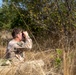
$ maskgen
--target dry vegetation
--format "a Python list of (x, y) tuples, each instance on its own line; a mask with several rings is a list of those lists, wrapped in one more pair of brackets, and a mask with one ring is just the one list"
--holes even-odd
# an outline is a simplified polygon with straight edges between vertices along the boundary
[[(33, 69), (34, 68), (30, 69), (31, 67), (28, 66), (27, 67), (25, 66), (25, 69), (20, 69), (20, 68), (18, 68), (19, 66), (14, 66), (13, 64), (12, 66), (1, 66), (0, 68), (2, 69), (0, 69), (1, 75), (9, 75), (10, 74), (10, 75), (62, 75), (62, 71), (61, 70), (62, 70), (62, 67), (61, 66), (59, 67), (59, 65), (61, 65), (61, 64), (57, 65), (55, 61), (56, 61), (56, 57), (57, 55), (54, 53), (55, 51), (53, 50), (42, 51), (42, 52), (33, 52), (33, 51), (28, 51), (26, 52), (26, 60), (25, 60), (26, 63), (27, 61), (43, 60), (44, 61), (44, 66), (38, 68), (38, 67), (36, 69)], [(25, 71), (25, 73), (23, 72), (23, 70)], [(11, 73), (15, 71), (15, 73)], [(25, 63), (25, 65), (27, 64)], [(17, 71), (15, 71), (16, 69)], [(5, 71), (4, 73), (3, 71)], [(58, 69), (60, 69), (58, 70)], [(8, 72), (10, 72), (8, 73)], [(32, 64), (33, 65), (33, 64)], [(1, 67), (2, 67), (2, 68)], [(22, 71), (22, 72), (21, 72)], [(23, 74), (24, 73), (24, 74)]]
[[(25, 52), (26, 54), (26, 59), (23, 67), (20, 67), (21, 64), (16, 66), (15, 65), (7, 66), (0, 66), (0, 75), (74, 75), (76, 74), (75, 69), (76, 71), (76, 59), (75, 61), (76, 53), (76, 49), (75, 44), (76, 46), (75, 40), (76, 42), (75, 37), (75, 31), (73, 36), (72, 34), (72, 36), (68, 42), (68, 45), (67, 43), (65, 44), (66, 41), (64, 36), (62, 36), (62, 38), (55, 43), (55, 45), (56, 47), (52, 49), (51, 47), (52, 43), (52, 41), (54, 46), (54, 42), (50, 39), (49, 39), (43, 42), (45, 43), (41, 44), (43, 45), (39, 44), (40, 50), (38, 49), (36, 44), (33, 45), (33, 49), (31, 51), (27, 51)], [(29, 61), (33, 61), (36, 60), (43, 60), (44, 62), (44, 66), (40, 67), (42, 66), (38, 67), (36, 65), (36, 69), (29, 67), (31, 66), (24, 67), (26, 62)], [(5, 53), (6, 47), (2, 46), (0, 46), (0, 57), (3, 58)], [(50, 44), (51, 42), (51, 46)], [(56, 46), (57, 45), (59, 46)]]

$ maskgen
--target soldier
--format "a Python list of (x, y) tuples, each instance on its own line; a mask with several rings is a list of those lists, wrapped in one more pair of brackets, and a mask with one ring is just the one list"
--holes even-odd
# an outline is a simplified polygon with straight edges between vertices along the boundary
[(8, 44), (6, 52), (6, 58), (13, 62), (23, 62), (25, 58), (25, 54), (24, 47), (26, 51), (26, 49), (31, 49), (32, 47), (32, 40), (28, 34), (28, 33), (29, 32), (25, 31), (20, 30), (22, 29), (14, 28), (12, 32), (12, 36), (13, 38)]

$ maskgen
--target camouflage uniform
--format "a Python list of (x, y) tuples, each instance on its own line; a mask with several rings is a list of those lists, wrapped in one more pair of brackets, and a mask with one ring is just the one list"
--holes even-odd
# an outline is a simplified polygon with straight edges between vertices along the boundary
[[(14, 39), (9, 42), (8, 45), (6, 53), (6, 58), (12, 61), (13, 62), (23, 61), (25, 57), (25, 52), (24, 54), (25, 51), (23, 50), (30, 49), (32, 48), (32, 40), (29, 36), (27, 37), (25, 42), (22, 41), (18, 42), (14, 40)], [(26, 49), (24, 49), (24, 48), (25, 48)]]

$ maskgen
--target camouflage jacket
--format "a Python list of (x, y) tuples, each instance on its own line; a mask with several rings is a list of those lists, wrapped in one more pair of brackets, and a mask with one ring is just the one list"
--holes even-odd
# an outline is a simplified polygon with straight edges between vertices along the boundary
[[(32, 39), (30, 37), (29, 38), (26, 38), (26, 41), (24, 42), (23, 41), (20, 41), (20, 42), (15, 41), (14, 39), (10, 41), (8, 44), (8, 46), (7, 46), (7, 50), (6, 50), (6, 58), (10, 58), (11, 59), (11, 58), (17, 58), (17, 59), (20, 59), (22, 57), (25, 58), (25, 53), (24, 53), (26, 49), (31, 49), (32, 48)], [(18, 57), (18, 56), (20, 56)], [(17, 57), (18, 57), (18, 58)], [(19, 57), (20, 57), (20, 58)]]

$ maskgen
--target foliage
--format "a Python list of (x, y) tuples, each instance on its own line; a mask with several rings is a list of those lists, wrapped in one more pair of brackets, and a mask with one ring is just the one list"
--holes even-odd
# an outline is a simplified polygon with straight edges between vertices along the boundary
[(59, 67), (60, 66), (62, 61), (61, 56), (62, 58), (62, 52), (64, 52), (60, 49), (56, 49), (57, 55), (57, 56), (55, 60), (56, 67)]
[(76, 17), (76, 11), (75, 6), (76, 8), (76, 4), (75, 0), (67, 0), (69, 1), (65, 0), (3, 0), (3, 5), (1, 9), (0, 7), (0, 28), (3, 29), (9, 29), (7, 28), (11, 29), (15, 27), (22, 27), (23, 29), (32, 31), (32, 33), (36, 36), (43, 36), (47, 34), (48, 36), (48, 34), (51, 35), (58, 35), (58, 33), (65, 33), (65, 35), (67, 31), (69, 35), (70, 32), (71, 34), (71, 31), (75, 29), (76, 25), (75, 21)]

